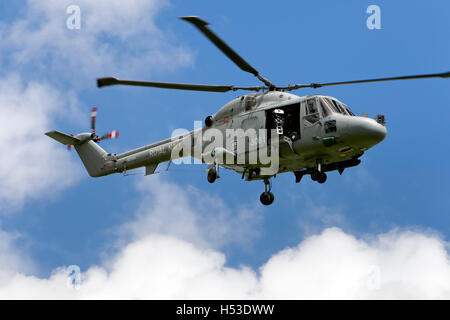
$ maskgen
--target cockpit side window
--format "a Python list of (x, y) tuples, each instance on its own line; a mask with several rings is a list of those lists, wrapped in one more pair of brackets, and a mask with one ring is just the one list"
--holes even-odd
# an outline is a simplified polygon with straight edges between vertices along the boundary
[(316, 99), (308, 99), (306, 103), (305, 117), (304, 117), (309, 123), (313, 124), (320, 120), (320, 116), (318, 110), (317, 103)]

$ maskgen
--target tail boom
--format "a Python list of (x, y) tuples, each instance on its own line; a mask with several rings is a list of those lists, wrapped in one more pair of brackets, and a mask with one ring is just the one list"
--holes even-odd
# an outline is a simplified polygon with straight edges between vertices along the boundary
[[(179, 139), (168, 139), (161, 141), (133, 150), (118, 155), (114, 154), (108, 153), (95, 142), (93, 140), (91, 133), (82, 133), (75, 136), (70, 136), (56, 131), (46, 132), (46, 135), (63, 144), (68, 145), (73, 145), (88, 172), (91, 177), (100, 177), (116, 173), (120, 173), (141, 167), (146, 167), (146, 175), (154, 174), (157, 164), (178, 158), (189, 156), (180, 152), (175, 156), (172, 154), (175, 147), (183, 141)], [(180, 138), (191, 139), (193, 131)]]

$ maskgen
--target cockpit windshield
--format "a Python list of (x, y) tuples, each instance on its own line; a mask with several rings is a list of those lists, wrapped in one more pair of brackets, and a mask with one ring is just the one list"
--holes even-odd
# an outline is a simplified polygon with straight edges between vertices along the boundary
[(344, 107), (348, 114), (354, 117), (355, 115), (349, 107), (344, 104), (341, 105)]
[(350, 116), (355, 116), (355, 114), (351, 111), (349, 107), (344, 104), (343, 105), (347, 112)]
[(345, 115), (354, 116), (354, 115), (350, 109), (349, 107), (334, 99), (328, 98), (321, 98), (322, 105), (323, 104), (327, 104), (332, 111), (338, 113)]

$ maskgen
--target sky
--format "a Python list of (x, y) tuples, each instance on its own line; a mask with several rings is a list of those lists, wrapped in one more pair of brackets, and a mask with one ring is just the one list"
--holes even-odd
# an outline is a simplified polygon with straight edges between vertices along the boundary
[[(97, 131), (121, 130), (119, 139), (100, 143), (109, 152), (119, 153), (169, 137), (175, 128), (193, 129), (194, 125), (236, 97), (239, 93), (210, 93), (128, 87), (96, 88), (96, 78), (110, 76), (126, 79), (245, 86), (261, 85), (252, 75), (241, 71), (193, 27), (177, 17), (196, 15), (211, 23), (210, 27), (263, 75), (280, 86), (296, 83), (326, 82), (441, 72), (450, 70), (449, 20), (450, 8), (448, 1), (292, 1), (224, 2), (173, 0), (87, 1), (44, 0), (0, 1), (0, 221), (0, 299), (31, 298), (86, 299), (111, 298), (140, 299), (233, 298), (307, 299), (450, 298), (450, 183), (448, 126), (450, 82), (443, 78), (330, 87), (295, 91), (298, 95), (321, 94), (333, 96), (347, 104), (357, 114), (386, 115), (387, 139), (364, 154), (361, 165), (339, 174), (333, 171), (322, 186), (306, 177), (297, 185), (293, 173), (280, 174), (273, 181), (274, 204), (264, 208), (258, 198), (264, 187), (263, 182), (244, 182), (238, 174), (221, 170), (221, 178), (211, 185), (206, 180), (205, 165), (172, 165), (168, 171), (145, 177), (143, 169), (135, 170), (136, 175), (90, 178), (76, 155), (43, 134), (53, 129), (71, 134), (89, 131), (91, 107), (98, 106)], [(370, 4), (380, 6), (381, 29), (369, 30), (366, 23)], [(81, 10), (80, 30), (67, 28), (68, 6), (76, 4)]]

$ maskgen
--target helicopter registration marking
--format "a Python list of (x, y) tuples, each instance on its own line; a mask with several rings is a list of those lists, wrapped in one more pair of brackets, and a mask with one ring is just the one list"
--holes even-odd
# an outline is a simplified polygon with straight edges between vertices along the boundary
[(115, 163), (111, 162), (106, 164), (100, 169), (103, 170), (104, 170), (112, 168), (114, 165), (114, 164)]
[(230, 117), (226, 116), (224, 118), (219, 121), (222, 123), (228, 123), (229, 122), (229, 118)]

